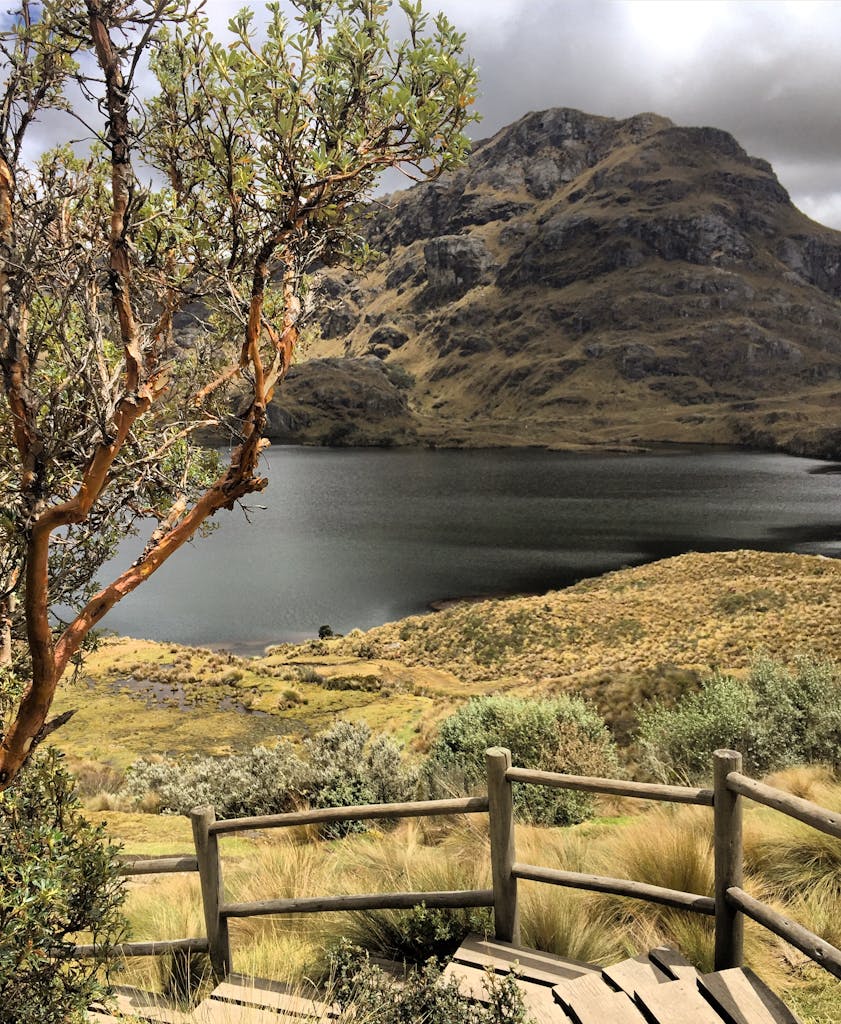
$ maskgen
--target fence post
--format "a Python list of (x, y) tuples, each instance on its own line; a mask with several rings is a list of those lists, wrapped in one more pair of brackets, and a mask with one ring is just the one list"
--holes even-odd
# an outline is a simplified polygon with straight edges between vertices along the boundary
[(505, 748), (495, 747), (486, 750), (486, 761), (489, 807), (489, 818), (494, 908), (495, 935), (497, 939), (514, 943), (520, 943), (519, 914), (517, 898), (517, 879), (511, 875), (515, 857), (513, 801), (511, 783), (505, 777), (505, 772), (511, 765), (511, 752)]
[(714, 752), (714, 846), (715, 868), (715, 954), (714, 963), (716, 971), (743, 966), (744, 920), (741, 912), (729, 904), (725, 894), (729, 887), (743, 887), (742, 797), (727, 787), (726, 779), (729, 772), (742, 772), (742, 755), (736, 751), (721, 749)]
[(213, 806), (204, 806), (192, 810), (190, 814), (200, 878), (202, 899), (212, 972), (215, 980), (221, 981), (230, 972), (231, 960), (227, 920), (220, 915), (220, 905), (223, 901), (223, 889), (217, 837), (209, 832), (209, 826), (217, 820)]

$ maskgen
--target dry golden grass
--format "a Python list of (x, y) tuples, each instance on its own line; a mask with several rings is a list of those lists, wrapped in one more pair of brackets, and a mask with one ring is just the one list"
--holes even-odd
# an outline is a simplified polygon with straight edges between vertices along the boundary
[[(148, 754), (227, 753), (274, 741), (278, 735), (302, 736), (330, 726), (337, 716), (366, 722), (376, 731), (389, 732), (414, 751), (424, 752), (440, 720), (471, 695), (504, 692), (525, 695), (578, 691), (593, 701), (624, 743), (632, 739), (637, 709), (656, 698), (670, 700), (695, 687), (713, 667), (741, 673), (760, 650), (788, 663), (801, 651), (831, 657), (839, 647), (841, 615), (841, 562), (810, 556), (739, 551), (713, 554), (689, 554), (583, 581), (575, 587), (541, 596), (462, 604), (341, 638), (273, 648), (265, 658), (241, 659), (192, 648), (127, 639), (106, 641), (87, 661), (85, 682), (63, 684), (55, 710), (79, 707), (78, 713), (53, 739), (92, 780)], [(131, 691), (121, 682), (132, 675), (138, 682)]]
[[(319, 840), (304, 830), (241, 841), (225, 840), (222, 849), (227, 897), (236, 901), (349, 892), (483, 888), (490, 884), (487, 819), (478, 815), (448, 820), (409, 820), (391, 832), (371, 832), (331, 841)], [(524, 863), (624, 877), (707, 895), (712, 891), (712, 815), (708, 808), (669, 806), (638, 811), (618, 822), (594, 822), (572, 828), (550, 829), (522, 825), (517, 828), (517, 860)], [(712, 970), (713, 932), (711, 919), (634, 900), (520, 882), (523, 943), (585, 962), (607, 964), (664, 943), (677, 948), (702, 970)], [(385, 956), (402, 955), (446, 927), (446, 913), (435, 919), (412, 913), (390, 911), (360, 914), (322, 914), (232, 921), (234, 969), (295, 984), (325, 977), (326, 949), (345, 936)], [(841, 887), (837, 870), (813, 877), (808, 866), (826, 846), (821, 833), (789, 833), (787, 819), (749, 804), (746, 815), (747, 889), (834, 943), (841, 943)], [(809, 966), (807, 959), (752, 922), (746, 922), (746, 962), (800, 1011), (806, 1024), (841, 1024), (837, 1009), (838, 983)], [(204, 934), (196, 880), (162, 876), (133, 883), (129, 911), (134, 939)], [(841, 802), (841, 787), (818, 770), (789, 775), (790, 786), (816, 788), (831, 807)], [(480, 918), (465, 920), (460, 927), (482, 928)], [(767, 843), (774, 843), (774, 859), (762, 860)], [(167, 979), (158, 971), (157, 985)]]

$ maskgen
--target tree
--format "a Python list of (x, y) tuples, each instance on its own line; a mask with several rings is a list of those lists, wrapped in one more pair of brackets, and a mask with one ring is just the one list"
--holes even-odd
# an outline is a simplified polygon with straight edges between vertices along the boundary
[[(295, 0), (266, 6), (266, 23), (258, 32), (252, 11), (243, 10), (230, 21), (231, 44), (217, 41), (192, 0), (23, 0), (0, 33), (5, 80), (0, 98), (0, 366), (3, 380), (0, 533), (0, 658), (22, 677), (22, 693), (0, 741), (0, 789), (12, 781), (34, 748), (58, 723), (47, 719), (57, 683), (108, 609), (143, 582), (217, 513), (267, 486), (258, 465), (268, 404), (289, 368), (310, 298), (307, 273), (320, 262), (368, 257), (354, 217), (384, 169), (399, 166), (416, 179), (435, 177), (464, 159), (476, 77), (460, 36), (442, 15), (431, 21), (415, 0), (399, 0), (406, 36), (394, 42), (387, 0)], [(146, 517), (157, 524), (134, 565), (99, 589), (93, 579), (120, 537)], [(229, 430), (233, 449), (225, 466), (194, 442), (196, 429), (211, 425)], [(33, 157), (32, 128), (45, 118), (65, 132), (65, 143)], [(192, 316), (191, 346), (180, 347), (174, 325)], [(55, 607), (72, 602), (70, 621), (58, 622)], [(71, 144), (81, 125), (88, 146)]]

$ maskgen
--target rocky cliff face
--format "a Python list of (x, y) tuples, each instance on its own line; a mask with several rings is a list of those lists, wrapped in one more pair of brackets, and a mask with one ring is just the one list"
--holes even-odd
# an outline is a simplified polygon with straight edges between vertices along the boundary
[(322, 339), (312, 350), (322, 361), (301, 367), (299, 384), (281, 393), (274, 415), (285, 439), (324, 441), (329, 431), (306, 410), (322, 408), (345, 370), (358, 379), (361, 358), (383, 364), (377, 380), (393, 392), (382, 414), (360, 402), (339, 406), (337, 417), (358, 440), (387, 432), (394, 443), (600, 445), (635, 446), (656, 441), (745, 444), (823, 455), (841, 455), (837, 409), (841, 388), (841, 233), (816, 225), (797, 210), (765, 161), (749, 157), (731, 136), (714, 128), (682, 128), (652, 113), (621, 121), (558, 109), (530, 114), (475, 147), (467, 167), (441, 181), (395, 194), (379, 205), (365, 226), (372, 244), (384, 254), (381, 263), (361, 280), (325, 271)]

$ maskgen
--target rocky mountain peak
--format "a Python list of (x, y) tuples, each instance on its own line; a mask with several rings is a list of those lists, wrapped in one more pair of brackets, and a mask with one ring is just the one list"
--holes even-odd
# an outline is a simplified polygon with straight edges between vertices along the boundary
[(530, 113), (474, 146), (467, 166), (439, 181), (394, 194), (379, 204), (365, 227), (373, 246), (385, 253), (382, 261), (360, 284), (327, 271), (322, 337), (313, 354), (333, 358), (374, 356), (399, 375), (409, 425), (400, 436), (447, 444), (639, 445), (649, 441), (744, 443), (823, 453), (833, 449), (834, 414), (841, 388), (841, 233), (816, 225), (796, 209), (767, 161), (749, 156), (732, 135), (714, 127), (682, 127), (652, 112), (620, 120), (560, 108)]

